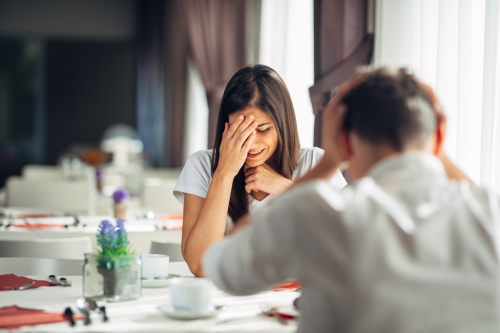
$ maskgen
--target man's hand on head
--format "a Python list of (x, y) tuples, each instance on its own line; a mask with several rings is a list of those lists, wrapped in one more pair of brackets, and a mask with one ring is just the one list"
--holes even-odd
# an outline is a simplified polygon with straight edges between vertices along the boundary
[(340, 86), (335, 95), (328, 104), (323, 112), (322, 125), (322, 147), (325, 151), (325, 154), (321, 162), (325, 168), (330, 167), (335, 170), (338, 166), (349, 158), (350, 152), (349, 145), (347, 139), (347, 133), (343, 127), (345, 116), (348, 111), (343, 101), (345, 97), (361, 83), (366, 79), (362, 75), (358, 75)]

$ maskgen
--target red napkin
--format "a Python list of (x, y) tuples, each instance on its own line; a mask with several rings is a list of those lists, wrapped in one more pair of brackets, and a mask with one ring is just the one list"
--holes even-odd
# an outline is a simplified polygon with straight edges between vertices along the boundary
[[(0, 275), (0, 287), (2, 286), (6, 286), (19, 287), (29, 282), (34, 281), (35, 281), (35, 284), (34, 284), (27, 289), (31, 289), (36, 288), (43, 286), (51, 286), (50, 282), (42, 280), (35, 280), (22, 276), (18, 276), (14, 274), (7, 274), (3, 275)], [(0, 291), (8, 291), (11, 289), (0, 289)]]
[(16, 227), (30, 229), (37, 229), (56, 228), (64, 228), (65, 226), (66, 225), (58, 224), (51, 224), (37, 223), (33, 223), (31, 224), (14, 224), (11, 226)]
[(293, 291), (298, 289), (302, 287), (301, 286), (299, 282), (295, 281), (289, 281), (291, 282), (278, 286), (276, 286), (272, 289), (275, 291), (284, 291), (289, 290)]
[(13, 217), (16, 218), (40, 218), (55, 217), (62, 216), (62, 215), (57, 213), (37, 212), (27, 212), (25, 213), (21, 213), (13, 214)]
[[(62, 313), (52, 312), (44, 312), (43, 310), (27, 309), (16, 306), (8, 306), (0, 309), (0, 328), (12, 330), (28, 325), (38, 325), (43, 324), (63, 322), (68, 320)], [(76, 321), (84, 318), (80, 316), (75, 316), (74, 318)]]
[(158, 219), (163, 220), (183, 220), (183, 215), (181, 214), (171, 214), (167, 215), (162, 215), (158, 216)]

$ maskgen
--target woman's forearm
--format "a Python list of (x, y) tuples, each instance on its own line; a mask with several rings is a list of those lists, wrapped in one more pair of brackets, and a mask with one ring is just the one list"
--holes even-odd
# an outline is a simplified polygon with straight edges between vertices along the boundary
[(213, 176), (210, 187), (196, 221), (191, 229), (183, 247), (183, 255), (191, 270), (196, 276), (203, 276), (201, 265), (202, 257), (206, 250), (216, 241), (224, 237), (226, 226), (226, 222), (232, 184), (234, 178), (223, 173), (217, 173), (217, 170)]

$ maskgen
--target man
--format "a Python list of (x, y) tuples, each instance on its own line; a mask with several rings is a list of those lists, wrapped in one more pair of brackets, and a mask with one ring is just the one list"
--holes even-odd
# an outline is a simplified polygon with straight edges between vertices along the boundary
[[(472, 187), (466, 180), (450, 180), (465, 177), (442, 153), (445, 121), (433, 92), (403, 70), (391, 72), (385, 68), (361, 74), (342, 87), (324, 113), (324, 135), (325, 157), (303, 180), (268, 206), (257, 212), (235, 232), (210, 248), (204, 258), (204, 271), (219, 288), (234, 294), (249, 294), (264, 290), (287, 279), (297, 279), (303, 284), (298, 332), (500, 332), (499, 315), (499, 239), (500, 209), (499, 198), (486, 190)], [(348, 162), (351, 176), (355, 182), (340, 192), (334, 190), (327, 180), (342, 162)]]

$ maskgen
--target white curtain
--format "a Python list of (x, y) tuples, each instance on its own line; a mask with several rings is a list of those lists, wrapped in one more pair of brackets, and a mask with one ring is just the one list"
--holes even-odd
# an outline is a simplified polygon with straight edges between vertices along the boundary
[(314, 118), (308, 90), (314, 83), (314, 40), (313, 17), (313, 0), (262, 0), (261, 19), (260, 52), (259, 62), (269, 66), (278, 72), (285, 82), (291, 95), (297, 119), (300, 142), (302, 147), (312, 147), (314, 135)]
[(500, 19), (500, 0), (376, 0), (376, 24), (374, 65), (404, 66), (434, 88), (444, 107), (448, 118), (448, 124), (445, 148), (449, 156), (478, 184), (500, 190)]

